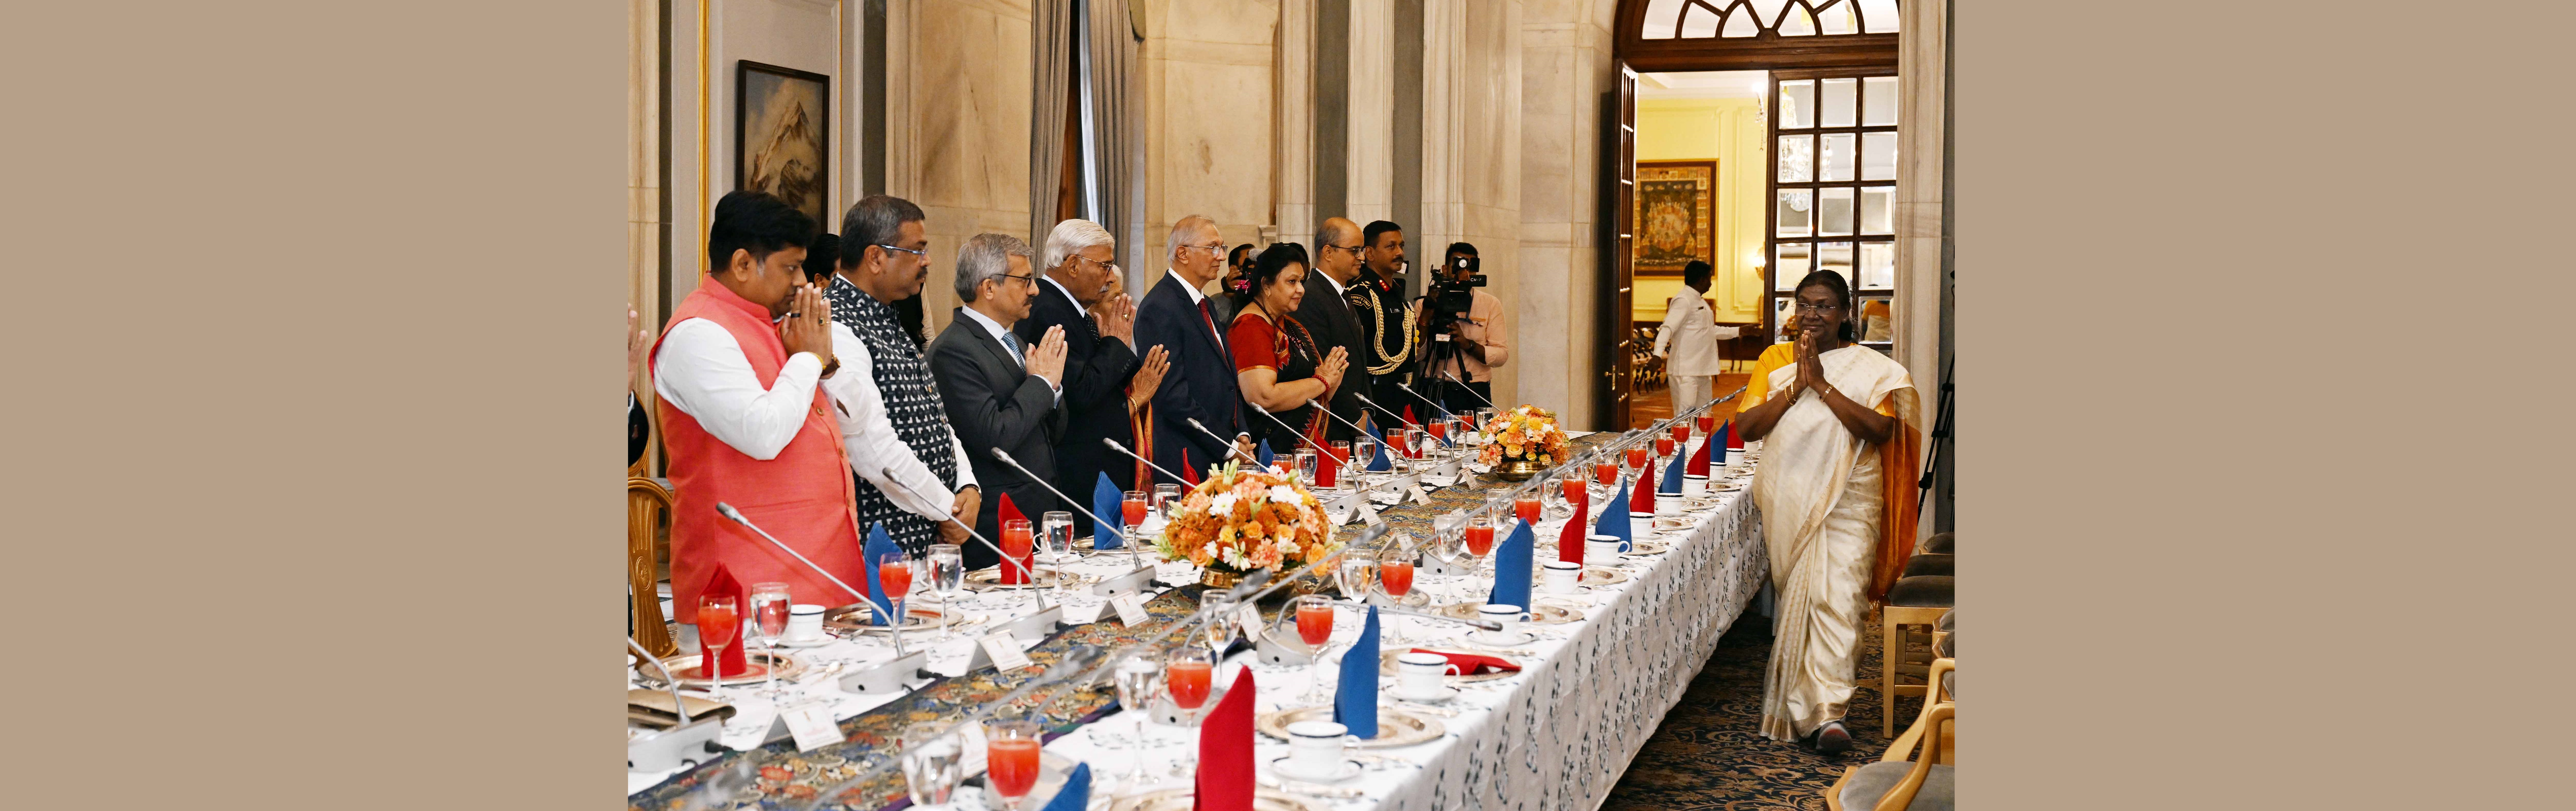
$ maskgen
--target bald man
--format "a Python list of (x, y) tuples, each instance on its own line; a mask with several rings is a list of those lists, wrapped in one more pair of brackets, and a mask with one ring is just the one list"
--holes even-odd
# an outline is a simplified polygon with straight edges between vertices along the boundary
[[(1306, 292), (1293, 316), (1306, 326), (1318, 344), (1317, 351), (1328, 355), (1333, 347), (1342, 347), (1351, 358), (1363, 358), (1366, 345), (1359, 315), (1349, 304), (1346, 290), (1362, 270), (1362, 226), (1347, 218), (1333, 217), (1324, 221), (1317, 230), (1312, 271), (1305, 276)], [(1328, 408), (1344, 420), (1359, 424), (1365, 410), (1358, 399), (1367, 378), (1364, 374), (1353, 374), (1335, 390)], [(1327, 420), (1327, 440), (1349, 440), (1354, 432), (1335, 420)], [(1387, 403), (1400, 411), (1402, 404)]]

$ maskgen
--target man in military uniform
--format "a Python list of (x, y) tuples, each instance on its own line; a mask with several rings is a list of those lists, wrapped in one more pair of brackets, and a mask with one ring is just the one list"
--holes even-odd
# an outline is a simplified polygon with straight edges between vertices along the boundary
[(1371, 411), (1375, 428), (1403, 425), (1396, 413), (1413, 399), (1406, 391), (1412, 370), (1409, 366), (1414, 350), (1415, 307), (1409, 302), (1403, 279), (1405, 237), (1399, 225), (1383, 220), (1370, 223), (1363, 229), (1363, 267), (1345, 293), (1359, 319), (1363, 338), (1363, 352), (1354, 358), (1367, 374), (1367, 396), (1381, 408)]

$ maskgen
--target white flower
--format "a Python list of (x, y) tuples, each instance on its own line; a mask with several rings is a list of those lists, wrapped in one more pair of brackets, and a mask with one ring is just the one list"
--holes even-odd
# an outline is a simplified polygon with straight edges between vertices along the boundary
[(1273, 485), (1268, 492), (1269, 501), (1281, 503), (1296, 503), (1300, 500), (1295, 490), (1285, 485)]
[(1220, 516), (1230, 516), (1236, 499), (1236, 494), (1230, 491), (1218, 495), (1213, 498), (1208, 508), (1210, 514)]

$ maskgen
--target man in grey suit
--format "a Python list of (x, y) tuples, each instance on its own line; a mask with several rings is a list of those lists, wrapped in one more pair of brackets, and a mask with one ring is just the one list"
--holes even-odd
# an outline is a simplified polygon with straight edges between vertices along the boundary
[[(1305, 276), (1306, 293), (1293, 316), (1315, 337), (1318, 353), (1329, 354), (1333, 347), (1342, 347), (1351, 358), (1362, 358), (1367, 347), (1358, 316), (1350, 306), (1343, 289), (1358, 276), (1361, 267), (1362, 229), (1354, 220), (1332, 216), (1318, 227), (1312, 271)], [(1365, 385), (1346, 384), (1337, 388), (1328, 406), (1331, 412), (1352, 423), (1361, 423), (1365, 407), (1356, 399)], [(1327, 440), (1349, 440), (1354, 432), (1339, 421), (1327, 419)], [(1401, 412), (1403, 403), (1380, 403)], [(1351, 375), (1349, 381), (1366, 381), (1366, 375)], [(1273, 448), (1280, 453), (1290, 449)]]
[[(1032, 478), (990, 456), (993, 448), (1001, 448), (1038, 477), (1054, 477), (1053, 447), (1067, 425), (1061, 389), (1067, 350), (1062, 327), (1049, 328), (1035, 346), (1028, 346), (1010, 328), (1029, 315), (1039, 291), (1028, 244), (1014, 237), (989, 233), (972, 236), (958, 252), (954, 290), (967, 305), (956, 310), (948, 327), (928, 345), (927, 356), (949, 422), (968, 451), (973, 471), (985, 493), (976, 518), (977, 533), (999, 543), (1001, 495), (1007, 495), (1022, 516), (1033, 521), (1059, 506), (1056, 497)], [(969, 543), (963, 551), (967, 568), (978, 569), (999, 563), (998, 554), (981, 544)]]

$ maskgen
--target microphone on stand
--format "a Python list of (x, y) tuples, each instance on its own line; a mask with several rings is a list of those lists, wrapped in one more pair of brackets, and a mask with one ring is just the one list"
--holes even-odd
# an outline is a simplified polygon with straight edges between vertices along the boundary
[[(850, 587), (835, 576), (749, 521), (735, 507), (720, 501), (716, 506), (720, 515), (750, 529), (831, 582), (856, 596), (863, 603), (868, 603), (873, 611), (874, 605), (867, 593)], [(890, 634), (894, 639), (897, 657), (905, 655), (900, 639), (899, 626), (903, 618), (891, 617), (887, 619)]]
[(1301, 431), (1279, 419), (1265, 408), (1257, 405), (1246, 404), (1284, 429), (1311, 448), (1316, 449), (1320, 453), (1327, 453), (1326, 449), (1318, 445)]
[(1499, 409), (1490, 399), (1475, 393), (1471, 387), (1446, 370), (1442, 370), (1442, 376), (1446, 377), (1453, 382), (1459, 383), (1460, 388), (1481, 401), (1485, 402), (1487, 406)]
[[(1354, 397), (1370, 407), (1396, 415), (1397, 419), (1404, 422), (1412, 427), (1428, 430), (1423, 424), (1410, 420), (1404, 419), (1401, 413), (1386, 408), (1375, 403), (1365, 395), (1354, 393)], [(1449, 413), (1444, 409), (1440, 409), (1441, 413), (1445, 416)], [(1420, 394), (1413, 395), (1420, 399)], [(1403, 390), (1410, 392), (1409, 388)], [(1426, 403), (1430, 402), (1425, 398)]]
[[(1098, 525), (1104, 525), (1108, 522), (1086, 508), (1079, 502), (1028, 470), (1003, 450), (997, 447), (990, 450), (992, 456), (1020, 471), (1062, 499), (1067, 505), (1089, 517)], [(1137, 559), (1136, 543), (1127, 543), (1131, 565), (1131, 569), (1144, 567)]]
[(1176, 482), (1186, 482), (1186, 478), (1176, 474), (1129, 450), (1113, 439), (1105, 437), (1101, 440), (1108, 447), (1122, 454), (1141, 462), (1171, 478)]
[[(995, 551), (1000, 560), (1006, 563), (1017, 564), (1016, 560), (996, 544), (977, 533), (971, 525), (942, 509), (944, 520), (957, 525), (967, 533), (970, 538)], [(1027, 590), (1032, 598), (1035, 611), (1044, 612), (1045, 604), (1035, 585), (1034, 570), (1027, 572), (1031, 581)], [(890, 466), (883, 471), (885, 477), (918, 499), (922, 498), (919, 493), (897, 478), (894, 468)], [(927, 502), (936, 504), (935, 500), (921, 499)]]
[(1442, 405), (1414, 391), (1409, 387), (1399, 386), (1398, 389), (1432, 407), (1443, 416), (1456, 416), (1451, 412)]
[(1185, 418), (1186, 422), (1196, 429), (1216, 440), (1222, 445), (1228, 448), (1230, 454), (1241, 457), (1247, 462), (1259, 466), (1258, 460), (1242, 450), (1235, 442), (1227, 440), (1217, 435), (1194, 418)]

